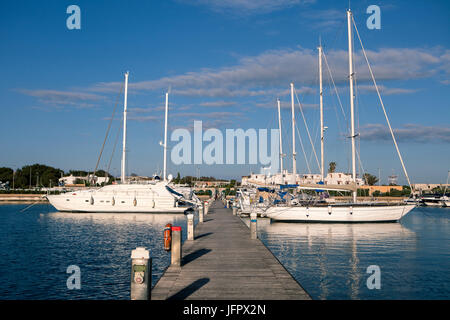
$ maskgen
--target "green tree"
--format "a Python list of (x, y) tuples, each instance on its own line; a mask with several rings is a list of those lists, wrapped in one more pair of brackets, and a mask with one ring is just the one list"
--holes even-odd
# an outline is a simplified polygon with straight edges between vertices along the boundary
[(113, 177), (112, 175), (104, 170), (98, 170), (95, 175), (98, 177)]
[(76, 180), (75, 178), (74, 184), (85, 184), (86, 181), (82, 179), (78, 178)]
[(357, 196), (368, 196), (369, 190), (367, 189), (357, 189)]
[(79, 176), (86, 177), (88, 174), (88, 172), (81, 170), (70, 170), (69, 173), (70, 174), (74, 176)]
[(402, 196), (403, 194), (403, 192), (399, 190), (395, 189), (390, 189), (390, 196), (395, 196), (393, 197)]
[(330, 173), (334, 173), (336, 169), (337, 163), (335, 162), (331, 162), (330, 161), (329, 166), (328, 172)]
[(38, 187), (49, 187), (50, 185), (54, 186), (58, 184), (58, 179), (64, 174), (63, 170), (40, 164), (30, 165), (24, 166), (16, 171), (15, 178), (15, 188), (29, 188), (29, 186), (34, 187), (38, 184)]
[(375, 176), (371, 174), (367, 173), (366, 172), (363, 176), (365, 183), (371, 186), (375, 185), (378, 181), (378, 178)]
[(8, 181), (10, 181), (10, 185), (12, 186), (13, 174), (13, 169), (5, 167), (0, 167), (0, 181), (2, 181), (4, 183)]
[(403, 187), (402, 185), (402, 195), (410, 195), (411, 193), (411, 188), (408, 186), (404, 185)]

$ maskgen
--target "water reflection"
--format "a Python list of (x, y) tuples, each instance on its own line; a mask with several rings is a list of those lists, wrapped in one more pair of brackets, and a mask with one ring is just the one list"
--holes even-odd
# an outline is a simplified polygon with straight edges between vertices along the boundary
[[(399, 223), (379, 224), (320, 224), (270, 223), (270, 219), (258, 219), (258, 236), (290, 272), (315, 299), (450, 299), (450, 293), (450, 209), (428, 208), (417, 208)], [(1, 205), (0, 210), (0, 299), (129, 299), (130, 263), (130, 251), (138, 246), (145, 246), (150, 250), (153, 261), (153, 271), (152, 284), (156, 282), (170, 262), (170, 254), (163, 249), (163, 228), (166, 223), (178, 224), (186, 231), (186, 217), (181, 214), (158, 214), (62, 213), (56, 212), (48, 213), (47, 205), (35, 205), (25, 212), (20, 212), (26, 205)], [(68, 290), (66, 286), (67, 277), (66, 268), (73, 264), (78, 265), (82, 272), (82, 290)], [(367, 275), (366, 270), (369, 265), (378, 265), (381, 269), (381, 290), (369, 290), (366, 286)], [(25, 270), (28, 272), (9, 272), (12, 270)]]
[(186, 216), (182, 214), (164, 214), (160, 213), (156, 214), (141, 213), (143, 214), (135, 213), (79, 213), (57, 212), (53, 212), (46, 215), (41, 215), (40, 218), (47, 218), (62, 222), (79, 222), (88, 221), (91, 223), (97, 223), (106, 225), (109, 224), (125, 224), (136, 223), (154, 226), (163, 226), (168, 223), (180, 223), (186, 221)]
[(270, 219), (258, 219), (258, 230), (270, 234), (274, 233), (285, 238), (292, 238), (305, 237), (309, 247), (312, 246), (317, 239), (324, 239), (329, 243), (337, 241), (344, 241), (351, 238), (360, 241), (377, 241), (388, 239), (408, 238), (414, 235), (414, 232), (405, 227), (400, 223), (363, 223), (359, 224), (335, 223), (293, 223), (271, 222)]
[(315, 299), (328, 299), (332, 298), (343, 299), (363, 299), (367, 297), (366, 280), (368, 276), (365, 269), (372, 264), (381, 264), (386, 265), (386, 259), (395, 256), (402, 252), (414, 252), (416, 248), (416, 233), (399, 223), (348, 224), (290, 223), (272, 222), (268, 219), (258, 219), (258, 233), (260, 238), (295, 277)]
[[(92, 213), (68, 213), (54, 212), (46, 213), (46, 206), (36, 205), (25, 213), (20, 213), (20, 206), (4, 206), (0, 208), (0, 299), (129, 299), (130, 263), (131, 250), (139, 246), (149, 248), (152, 259), (152, 284), (154, 285), (170, 262), (170, 254), (163, 249), (163, 227), (168, 223), (180, 226), (186, 231), (186, 216), (182, 214)], [(81, 270), (81, 290), (68, 290), (66, 285), (67, 277), (66, 268), (70, 265), (78, 265)], [(33, 271), (25, 274), (7, 272), (16, 269)], [(187, 235), (183, 231), (182, 236), (184, 241)]]

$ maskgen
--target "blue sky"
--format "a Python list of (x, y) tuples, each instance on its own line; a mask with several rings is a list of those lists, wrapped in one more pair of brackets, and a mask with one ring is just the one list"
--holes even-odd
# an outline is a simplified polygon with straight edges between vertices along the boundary
[[(251, 0), (81, 1), (1, 1), (0, 8), (1, 95), (0, 166), (16, 167), (37, 162), (65, 169), (94, 169), (125, 70), (129, 72), (128, 171), (148, 176), (162, 167), (163, 107), (165, 91), (170, 87), (170, 131), (179, 127), (191, 128), (194, 120), (202, 120), (205, 128), (277, 128), (276, 97), (282, 100), (284, 150), (289, 156), (290, 138), (289, 82), (294, 82), (305, 109), (305, 114), (317, 149), (318, 107), (317, 47), (320, 36), (347, 118), (349, 114), (346, 13), (349, 1)], [(393, 126), (397, 131), (398, 141), (412, 182), (445, 182), (450, 165), (449, 87), (450, 83), (449, 1), (352, 1), (352, 9)], [(397, 173), (404, 184), (401, 167), (386, 128), (386, 123), (370, 80), (358, 43), (355, 38), (355, 59), (358, 88), (357, 109), (361, 159), (365, 171), (377, 175), (380, 167), (384, 183), (388, 174)], [(324, 72), (325, 121), (327, 126), (325, 162), (337, 161), (339, 171), (349, 171), (349, 146), (345, 134), (345, 123), (325, 69)], [(238, 177), (260, 169), (254, 165), (200, 165), (200, 174), (227, 178)], [(111, 155), (123, 105), (121, 96), (117, 114), (100, 166), (105, 169)], [(366, 8), (373, 3), (381, 7), (381, 30), (368, 30)], [(81, 8), (81, 30), (68, 30), (66, 8), (73, 3)], [(176, 165), (169, 163), (169, 173), (196, 176), (195, 165)], [(311, 152), (301, 117), (297, 112), (297, 121), (309, 159)], [(111, 169), (115, 175), (120, 171), (120, 139)], [(308, 172), (298, 144), (298, 172)], [(291, 169), (291, 161), (286, 159), (286, 166)]]

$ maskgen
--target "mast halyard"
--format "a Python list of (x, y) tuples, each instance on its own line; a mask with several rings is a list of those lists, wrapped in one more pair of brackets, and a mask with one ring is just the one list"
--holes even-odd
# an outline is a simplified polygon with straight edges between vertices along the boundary
[(169, 94), (170, 93), (166, 92), (165, 109), (165, 119), (164, 138), (164, 146), (163, 144), (164, 152), (164, 161), (163, 176), (163, 180), (166, 181), (167, 177), (167, 138), (168, 118), (168, 98)]
[(386, 121), (388, 126), (400, 161), (406, 178), (410, 187), (412, 193), (414, 193), (414, 186), (412, 185), (401, 154), (392, 128), (390, 124), (389, 118), (386, 111), (383, 101), (381, 97), (380, 91), (377, 84), (370, 64), (365, 50), (360, 36), (356, 25), (353, 18), (352, 19), (353, 24), (355, 27), (356, 33), (358, 37), (362, 50), (365, 59), (372, 79), (374, 85), (383, 111)]
[[(354, 184), (356, 185), (356, 157), (355, 140), (356, 134), (355, 136), (354, 105), (354, 90), (353, 86), (354, 82), (353, 59), (353, 47), (352, 24), (352, 14), (351, 10), (347, 10), (348, 34), (348, 45), (349, 67), (349, 75), (350, 97), (351, 124), (351, 135), (352, 157), (352, 179)], [(357, 198), (357, 192), (353, 190), (353, 202), (356, 202)]]
[(292, 123), (292, 143), (293, 155), (292, 153), (293, 161), (293, 176), (294, 180), (293, 183), (296, 183), (296, 160), (295, 141), (295, 122), (294, 103), (294, 83), (292, 83), (290, 84), (291, 88), (291, 103)]
[(319, 75), (320, 97), (320, 130), (321, 138), (320, 136), (321, 142), (321, 181), (324, 182), (324, 126), (323, 105), (323, 95), (322, 74), (322, 48), (321, 43), (318, 48), (319, 54)]
[(283, 158), (282, 139), (282, 133), (281, 114), (281, 110), (280, 101), (281, 100), (277, 99), (278, 113), (279, 131), (279, 141), (280, 147), (279, 145), (280, 157), (280, 173), (283, 174)]
[(121, 184), (126, 183), (126, 172), (125, 174), (126, 168), (126, 142), (127, 126), (126, 128), (127, 120), (127, 98), (128, 78), (129, 73), (128, 70), (125, 74), (124, 98), (124, 104), (123, 125), (123, 148), (122, 153), (121, 174)]

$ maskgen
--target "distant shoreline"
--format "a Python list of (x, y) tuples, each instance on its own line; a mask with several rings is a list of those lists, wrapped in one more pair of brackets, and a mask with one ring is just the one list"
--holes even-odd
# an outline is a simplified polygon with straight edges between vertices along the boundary
[(36, 202), (48, 203), (48, 201), (44, 196), (43, 194), (0, 194), (0, 203), (13, 204), (31, 203)]

